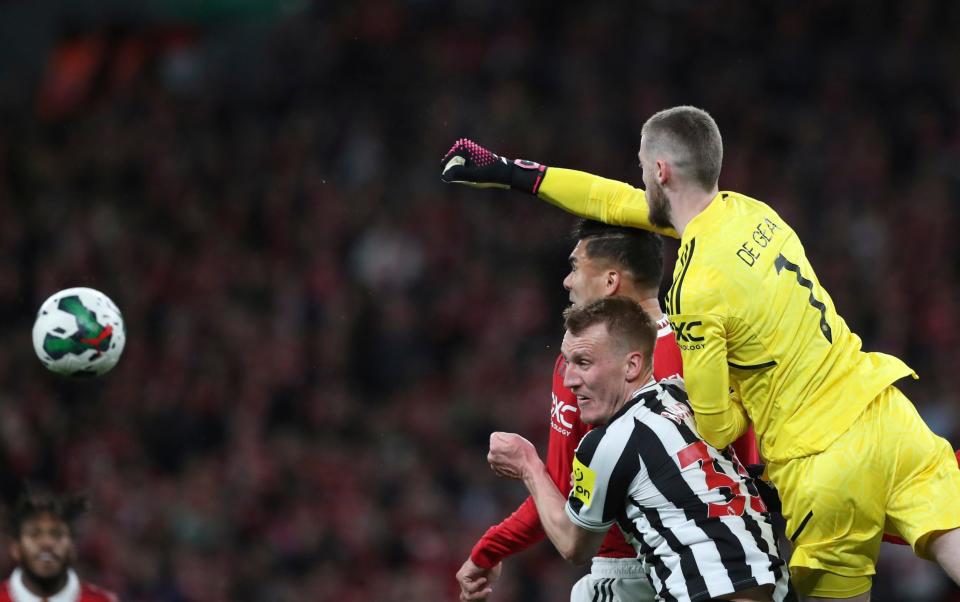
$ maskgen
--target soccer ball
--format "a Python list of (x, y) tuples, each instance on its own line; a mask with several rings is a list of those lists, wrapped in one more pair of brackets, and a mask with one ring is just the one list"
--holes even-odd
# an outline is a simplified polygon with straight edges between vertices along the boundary
[(89, 377), (102, 375), (109, 371), (117, 364), (125, 344), (125, 325), (119, 309), (105, 294), (90, 288), (76, 287), (59, 291), (48, 298), (40, 307), (33, 328), (33, 343), (36, 354), (45, 367), (58, 374), (74, 377)]

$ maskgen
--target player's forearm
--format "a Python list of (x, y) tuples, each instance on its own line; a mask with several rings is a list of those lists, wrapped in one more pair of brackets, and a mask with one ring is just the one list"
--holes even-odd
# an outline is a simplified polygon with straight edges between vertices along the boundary
[(740, 405), (730, 403), (722, 411), (713, 413), (698, 413), (694, 406), (697, 428), (701, 436), (711, 445), (718, 449), (723, 449), (738, 439), (747, 431), (749, 424), (749, 419), (745, 411)]
[(625, 183), (600, 177), (579, 171), (559, 168), (548, 168), (538, 192), (538, 196), (564, 210), (579, 216), (610, 224), (641, 228), (676, 238), (680, 236), (671, 228), (660, 228), (652, 225), (649, 218), (649, 209), (644, 192)]
[(543, 540), (546, 535), (541, 525), (538, 513), (532, 497), (528, 497), (520, 507), (500, 523), (490, 528), (477, 543), (471, 552), (471, 560), (481, 568), (490, 569), (507, 557), (525, 550), (530, 546)]
[(544, 466), (540, 464), (526, 475), (523, 480), (534, 501), (539, 514), (540, 522), (546, 534), (563, 558), (574, 563), (587, 562), (596, 552), (597, 546), (580, 536), (580, 529), (569, 520), (564, 507), (566, 500), (560, 493)]

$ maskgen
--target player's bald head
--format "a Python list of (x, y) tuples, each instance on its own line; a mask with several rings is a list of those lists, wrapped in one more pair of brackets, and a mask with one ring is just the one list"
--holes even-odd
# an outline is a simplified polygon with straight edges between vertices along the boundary
[(641, 132), (644, 151), (651, 160), (663, 159), (669, 162), (679, 177), (708, 191), (713, 190), (717, 185), (722, 164), (723, 153), (722, 140), (718, 126), (711, 116), (704, 110), (690, 106), (678, 106), (658, 112), (649, 118), (644, 125)]

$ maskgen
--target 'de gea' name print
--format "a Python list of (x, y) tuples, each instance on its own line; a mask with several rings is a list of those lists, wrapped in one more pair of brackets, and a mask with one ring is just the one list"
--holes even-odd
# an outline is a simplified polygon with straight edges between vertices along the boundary
[(761, 256), (761, 250), (767, 247), (772, 241), (777, 231), (783, 228), (768, 218), (764, 218), (751, 233), (750, 239), (742, 243), (736, 253), (739, 259), (743, 261), (747, 266), (752, 267)]

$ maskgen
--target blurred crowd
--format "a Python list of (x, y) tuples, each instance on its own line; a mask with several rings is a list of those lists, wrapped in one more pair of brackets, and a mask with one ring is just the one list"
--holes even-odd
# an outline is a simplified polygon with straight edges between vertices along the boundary
[[(772, 204), (800, 234), (820, 279), (866, 348), (902, 356), (922, 377), (904, 387), (932, 428), (960, 447), (960, 244), (960, 126), (960, 4), (948, 2), (731, 2), (491, 3), (468, 0), (371, 0), (318, 4), (267, 25), (237, 29), (129, 22), (75, 26), (57, 40), (29, 105), (0, 98), (0, 301), (8, 344), (0, 346), (0, 481), (7, 498), (25, 483), (90, 493), (92, 511), (78, 526), (80, 574), (131, 601), (392, 601), (456, 599), (454, 574), (481, 533), (522, 501), (523, 486), (494, 478), (484, 458), (492, 430), (518, 431), (543, 447), (548, 432), (550, 371), (558, 349), (571, 216), (518, 193), (467, 190), (439, 183), (439, 160), (456, 138), (467, 135), (502, 153), (640, 183), (636, 157), (640, 126), (652, 112), (676, 104), (695, 104), (714, 114), (727, 149), (720, 188), (741, 191)], [(74, 285), (104, 290), (125, 312), (128, 348), (115, 371), (96, 381), (70, 382), (48, 374), (33, 356), (29, 337), (34, 311), (49, 294)], [(502, 602), (562, 600), (579, 574), (544, 544), (509, 561), (494, 598)], [(932, 566), (885, 544), (873, 600), (960, 601), (960, 593)]]

